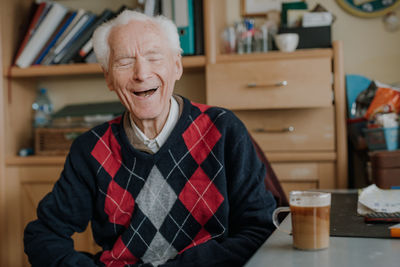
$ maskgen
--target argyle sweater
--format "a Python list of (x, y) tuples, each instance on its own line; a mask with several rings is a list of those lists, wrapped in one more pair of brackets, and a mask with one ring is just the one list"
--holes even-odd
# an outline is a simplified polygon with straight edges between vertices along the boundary
[[(242, 266), (274, 229), (270, 215), (275, 207), (275, 202), (271, 194), (265, 190), (263, 182), (265, 167), (259, 160), (244, 125), (230, 110), (192, 103), (185, 98), (182, 114), (166, 142), (156, 154), (150, 154), (134, 149), (125, 134), (122, 117), (96, 127), (78, 137), (72, 145), (62, 173), (51, 192), (40, 202), (37, 211), (38, 219), (28, 224), (24, 234), (25, 250), (33, 266), (194, 266)], [(85, 230), (90, 221), (94, 238), (102, 250), (92, 258), (74, 250), (71, 234)]]

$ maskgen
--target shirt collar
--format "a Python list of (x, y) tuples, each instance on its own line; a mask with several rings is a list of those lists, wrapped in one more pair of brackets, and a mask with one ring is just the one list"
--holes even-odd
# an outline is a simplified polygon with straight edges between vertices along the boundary
[(145, 145), (154, 153), (158, 151), (160, 147), (164, 144), (175, 126), (179, 118), (179, 105), (173, 96), (171, 99), (171, 103), (169, 112), (166, 123), (160, 133), (153, 139), (149, 139), (137, 126), (134, 122), (130, 116), (130, 118), (132, 127), (134, 132), (141, 142)]

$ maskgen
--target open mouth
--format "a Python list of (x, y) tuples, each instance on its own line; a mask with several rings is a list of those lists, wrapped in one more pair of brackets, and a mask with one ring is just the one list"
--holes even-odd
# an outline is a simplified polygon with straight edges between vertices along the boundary
[(137, 96), (145, 97), (148, 97), (152, 95), (157, 91), (158, 87), (154, 88), (144, 91), (140, 92), (135, 92), (133, 93)]

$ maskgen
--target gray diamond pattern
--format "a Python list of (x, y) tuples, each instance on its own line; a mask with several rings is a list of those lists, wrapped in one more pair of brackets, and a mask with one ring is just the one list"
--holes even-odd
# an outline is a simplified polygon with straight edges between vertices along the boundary
[(154, 165), (145, 183), (144, 187), (141, 191), (136, 200), (136, 202), (141, 210), (150, 220), (153, 223), (157, 230), (159, 230), (165, 218), (169, 213), (177, 198), (176, 194), (169, 185), (164, 178), (156, 166)]
[[(149, 218), (158, 231), (165, 219), (177, 199), (177, 195), (166, 181), (161, 173), (155, 165), (154, 165), (147, 179), (143, 188), (137, 197), (136, 202), (141, 211)], [(151, 262), (156, 265), (164, 263), (168, 259), (173, 257), (178, 253), (166, 239), (158, 232), (157, 233), (142, 258), (143, 262)]]
[(169, 259), (174, 258), (178, 253), (179, 252), (158, 232), (157, 232), (145, 254), (143, 255), (142, 260), (145, 262), (150, 262), (155, 266), (157, 266), (164, 263)]

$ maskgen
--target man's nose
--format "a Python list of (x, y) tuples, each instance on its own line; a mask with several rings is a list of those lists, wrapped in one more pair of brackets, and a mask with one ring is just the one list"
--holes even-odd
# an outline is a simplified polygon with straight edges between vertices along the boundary
[(142, 81), (148, 78), (151, 74), (151, 69), (148, 62), (145, 59), (141, 58), (137, 58), (137, 59), (134, 65), (133, 76), (134, 79), (140, 81)]

